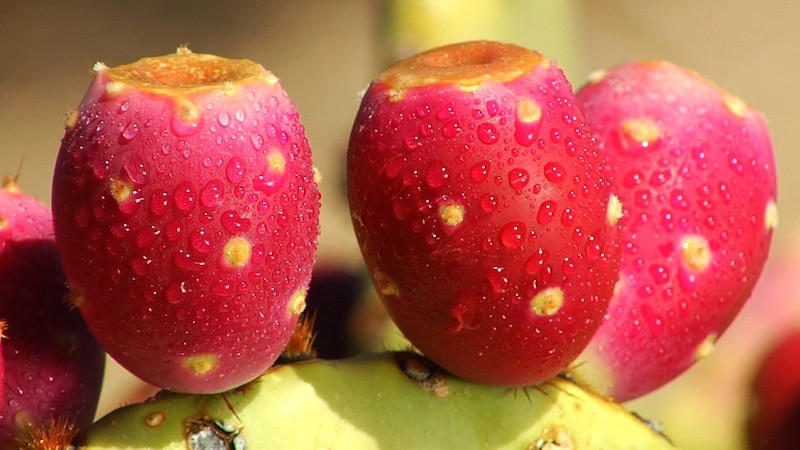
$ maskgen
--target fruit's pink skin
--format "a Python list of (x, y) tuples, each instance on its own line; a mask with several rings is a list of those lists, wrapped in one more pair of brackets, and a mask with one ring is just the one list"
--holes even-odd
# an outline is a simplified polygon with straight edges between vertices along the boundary
[(0, 232), (0, 315), (6, 322), (7, 326), (2, 344), (2, 354), (5, 366), (2, 407), (0, 411), (0, 449), (18, 449), (15, 439), (25, 432), (28, 424), (39, 425), (47, 419), (69, 414), (79, 427), (92, 423), (97, 406), (103, 377), (105, 355), (99, 344), (88, 330), (78, 311), (71, 308), (65, 299), (67, 294), (66, 283), (53, 238), (52, 217), (49, 209), (30, 196), (13, 189), (0, 188), (0, 221), (5, 232)]
[[(312, 169), (311, 151), (295, 107), (277, 81), (262, 68), (265, 77), (227, 86), (221, 84), (177, 95), (152, 92), (129, 86), (117, 95), (109, 95), (107, 72), (100, 70), (79, 107), (77, 123), (65, 133), (55, 170), (53, 196), (56, 237), (71, 286), (79, 293), (80, 312), (110, 355), (134, 374), (156, 386), (184, 392), (220, 392), (255, 379), (276, 360), (294, 329), (310, 278), (317, 244), (320, 197)], [(188, 107), (192, 120), (183, 120), (180, 110)]]
[[(707, 353), (734, 318), (750, 294), (764, 266), (776, 220), (776, 175), (769, 133), (763, 115), (697, 74), (665, 62), (634, 62), (615, 67), (583, 87), (576, 96), (589, 124), (612, 161), (616, 191), (623, 203), (623, 232), (620, 283), (604, 323), (575, 370), (587, 376), (598, 390), (621, 401), (644, 395), (673, 379)], [(683, 256), (694, 247), (699, 251), (699, 259)]]
[[(407, 338), (426, 355), (452, 373), (472, 381), (496, 385), (517, 386), (534, 384), (553, 376), (579, 354), (603, 318), (617, 275), (616, 229), (607, 222), (607, 206), (611, 192), (604, 163), (588, 133), (568, 83), (554, 63), (546, 61), (510, 82), (483, 81), (476, 90), (463, 90), (453, 83), (410, 88), (396, 101), (391, 87), (377, 80), (367, 89), (351, 135), (347, 168), (348, 194), (355, 231), (373, 280), (389, 312)], [(532, 299), (551, 288), (563, 289), (563, 305), (549, 316), (533, 312)], [(527, 123), (519, 118), (530, 112), (530, 105), (541, 107), (541, 117)]]

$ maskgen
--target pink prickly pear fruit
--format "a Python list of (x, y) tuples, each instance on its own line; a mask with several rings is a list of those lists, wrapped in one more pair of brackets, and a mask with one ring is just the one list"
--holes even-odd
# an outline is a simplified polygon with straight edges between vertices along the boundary
[(452, 373), (475, 382), (507, 386), (531, 385), (550, 378), (579, 355), (601, 322), (617, 278), (616, 205), (604, 159), (598, 151), (575, 103), (571, 87), (556, 64), (538, 53), (510, 44), (480, 41), (445, 46), (422, 53), (388, 67), (367, 89), (351, 133), (347, 165), (348, 193), (353, 224), (368, 270), (385, 306), (403, 334), (427, 356)]
[(17, 449), (16, 439), (26, 434), (30, 427), (40, 426), (48, 420), (68, 418), (77, 426), (86, 426), (94, 420), (103, 378), (105, 357), (103, 350), (87, 328), (78, 311), (69, 306), (66, 281), (53, 238), (52, 216), (50, 210), (33, 197), (22, 192), (14, 182), (6, 181), (0, 191), (0, 315), (6, 323), (2, 345), (2, 359), (4, 363), (3, 401), (0, 410), (0, 449)]
[(73, 301), (109, 355), (140, 378), (162, 388), (195, 393), (220, 392), (243, 384), (263, 373), (279, 356), (303, 310), (317, 245), (320, 197), (310, 148), (298, 112), (275, 76), (254, 62), (193, 53), (182, 47), (176, 54), (150, 58), (110, 69), (98, 63), (95, 78), (78, 109), (69, 115), (54, 174), (53, 199), (56, 238), (73, 294)]
[(775, 164), (767, 123), (758, 111), (696, 73), (666, 62), (634, 62), (618, 66), (592, 79), (576, 94), (589, 125), (612, 161), (616, 189), (623, 206), (620, 278), (606, 318), (583, 357), (579, 359), (575, 372), (601, 392), (623, 401), (641, 396), (670, 381), (709, 353), (749, 296), (764, 265), (777, 221)]
[(788, 450), (796, 448), (800, 438), (800, 329), (791, 329), (773, 342), (761, 360), (757, 364), (749, 398), (751, 406), (746, 429), (749, 449), (780, 450)]

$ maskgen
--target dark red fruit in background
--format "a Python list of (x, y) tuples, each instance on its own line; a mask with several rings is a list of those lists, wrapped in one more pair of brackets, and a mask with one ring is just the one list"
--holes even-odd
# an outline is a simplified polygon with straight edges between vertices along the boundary
[(103, 378), (105, 354), (87, 328), (78, 311), (69, 305), (66, 281), (53, 238), (52, 219), (50, 210), (9, 181), (0, 190), (0, 317), (6, 321), (7, 327), (2, 345), (2, 353), (5, 366), (2, 408), (0, 412), (0, 449), (18, 449), (16, 438), (25, 433), (30, 425), (41, 425), (45, 420), (69, 416), (78, 427), (92, 423), (96, 410)]

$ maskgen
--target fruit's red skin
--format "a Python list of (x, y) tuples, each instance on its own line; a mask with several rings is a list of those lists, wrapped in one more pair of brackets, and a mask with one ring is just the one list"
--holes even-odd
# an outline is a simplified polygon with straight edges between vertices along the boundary
[[(485, 81), (475, 90), (463, 90), (454, 84), (436, 84), (406, 89), (400, 100), (394, 100), (392, 87), (376, 79), (366, 92), (352, 130), (347, 163), (348, 194), (354, 227), (367, 267), (388, 311), (406, 337), (429, 358), (454, 374), (475, 382), (508, 386), (532, 385), (553, 376), (579, 354), (601, 321), (616, 280), (618, 249), (615, 245), (615, 228), (608, 224), (606, 211), (611, 191), (604, 162), (585, 128), (582, 113), (577, 109), (569, 83), (553, 62), (545, 61), (510, 82)], [(531, 301), (537, 293), (554, 286), (564, 289), (564, 305), (553, 316), (538, 316), (532, 312)], [(518, 100), (529, 99), (541, 107), (541, 119), (526, 125), (517, 119)], [(455, 203), (463, 207), (463, 221), (455, 226), (445, 224), (440, 215), (441, 207)]]
[(2, 407), (0, 411), (0, 449), (18, 449), (16, 439), (26, 433), (28, 424), (39, 425), (49, 418), (71, 416), (77, 426), (86, 426), (93, 421), (99, 398), (104, 370), (105, 354), (86, 326), (78, 311), (70, 307), (67, 301), (66, 281), (53, 238), (51, 211), (37, 200), (15, 188), (10, 189), (0, 188), (0, 216), (5, 232), (0, 234), (0, 315), (6, 322), (7, 326), (2, 344), (2, 358), (5, 366)]
[[(131, 372), (153, 385), (178, 391), (203, 393), (224, 391), (256, 378), (276, 360), (293, 331), (300, 311), (290, 302), (303, 299), (311, 276), (319, 231), (320, 194), (314, 178), (310, 148), (296, 108), (275, 78), (260, 68), (265, 76), (225, 86), (221, 84), (183, 92), (155, 92), (130, 85), (116, 96), (106, 93), (109, 80), (106, 71), (99, 71), (78, 109), (77, 123), (64, 135), (53, 179), (53, 204), (56, 237), (70, 283), (84, 298), (79, 310), (110, 355)], [(224, 246), (235, 237), (245, 238), (252, 250), (242, 267), (224, 263)], [(111, 195), (112, 184), (121, 180), (133, 187), (128, 198), (121, 203)], [(200, 115), (192, 121), (182, 120), (179, 110), (188, 101)], [(283, 157), (281, 163), (269, 162), (276, 151)]]
[(757, 365), (750, 395), (752, 406), (747, 425), (747, 438), (750, 449), (780, 450), (788, 450), (796, 448), (800, 438), (800, 329), (791, 329), (773, 342), (762, 359)]
[[(587, 350), (587, 361), (579, 357), (577, 371), (586, 375), (598, 390), (621, 401), (641, 396), (672, 380), (699, 359), (730, 324), (750, 294), (766, 260), (776, 218), (772, 217), (776, 196), (775, 164), (768, 129), (761, 114), (699, 75), (668, 62), (631, 62), (615, 67), (580, 89), (576, 96), (589, 124), (612, 163), (615, 189), (623, 203), (622, 257), (620, 267), (620, 284), (606, 319)], [(684, 236), (702, 236), (709, 244), (711, 262), (704, 270), (691, 270), (683, 261), (681, 250)], [(660, 132), (657, 140), (642, 145), (622, 129), (628, 119), (650, 120)]]

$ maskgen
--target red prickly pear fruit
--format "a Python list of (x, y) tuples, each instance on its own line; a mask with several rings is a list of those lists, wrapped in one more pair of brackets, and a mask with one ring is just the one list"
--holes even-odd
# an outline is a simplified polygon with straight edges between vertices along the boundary
[(367, 268), (387, 309), (404, 335), (429, 358), (453, 373), (470, 381), (503, 386), (531, 385), (552, 377), (578, 356), (602, 320), (617, 277), (619, 248), (616, 244), (617, 202), (611, 192), (606, 163), (598, 152), (574, 100), (571, 86), (555, 64), (540, 54), (518, 46), (488, 41), (475, 41), (436, 48), (393, 64), (371, 83), (364, 96), (352, 130), (347, 163), (348, 194), (353, 224)]
[(800, 441), (800, 329), (792, 329), (775, 341), (757, 366), (750, 393), (751, 406), (746, 429), (749, 449), (778, 450), (788, 450), (795, 449)]
[(743, 306), (763, 268), (777, 221), (775, 164), (767, 124), (759, 112), (696, 73), (666, 62), (634, 62), (618, 66), (592, 79), (576, 95), (587, 122), (611, 160), (615, 187), (623, 206), (620, 279), (606, 319), (575, 369), (593, 388), (622, 402), (645, 394), (670, 381), (707, 354)]
[(7, 324), (2, 345), (2, 357), (4, 364), (3, 402), (0, 411), (0, 449), (17, 449), (16, 439), (26, 434), (31, 426), (39, 426), (48, 420), (68, 418), (77, 426), (85, 426), (93, 421), (98, 403), (104, 370), (105, 354), (86, 326), (78, 311), (69, 306), (66, 281), (53, 238), (52, 216), (49, 209), (34, 198), (21, 191), (15, 183), (6, 181), (0, 192), (0, 305), (0, 315)]
[(320, 197), (311, 152), (298, 112), (275, 76), (255, 62), (194, 53), (182, 48), (176, 53), (113, 68), (96, 65), (96, 75), (77, 111), (70, 114), (55, 170), (52, 195), (56, 238), (77, 307), (110, 356), (143, 380), (162, 388), (195, 393), (221, 392), (252, 380), (272, 365), (290, 338), (303, 307), (318, 242)]

